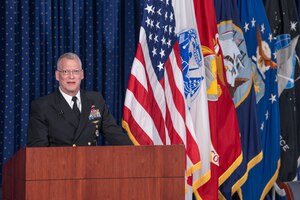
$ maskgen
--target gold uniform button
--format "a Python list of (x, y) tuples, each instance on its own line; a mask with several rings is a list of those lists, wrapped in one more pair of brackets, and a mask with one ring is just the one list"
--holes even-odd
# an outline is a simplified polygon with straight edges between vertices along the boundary
[(76, 144), (71, 145), (74, 147), (76, 147)]

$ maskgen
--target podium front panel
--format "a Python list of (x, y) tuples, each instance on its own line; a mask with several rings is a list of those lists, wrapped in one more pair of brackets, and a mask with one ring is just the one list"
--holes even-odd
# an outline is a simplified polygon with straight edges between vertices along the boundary
[(184, 199), (185, 180), (184, 176), (185, 172), (185, 150), (183, 145), (168, 145), (163, 146), (112, 146), (90, 147), (55, 147), (29, 148), (21, 149), (6, 165), (11, 167), (4, 167), (3, 175), (4, 179), (3, 195), (4, 199), (8, 199), (21, 200), (26, 199), (30, 200), (41, 199), (45, 200), (52, 199), (112, 199), (141, 199), (145, 200), (162, 199)]

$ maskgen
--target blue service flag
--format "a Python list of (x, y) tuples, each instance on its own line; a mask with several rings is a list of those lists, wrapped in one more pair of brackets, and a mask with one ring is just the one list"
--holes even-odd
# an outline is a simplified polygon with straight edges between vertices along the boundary
[(278, 175), (280, 156), (280, 145), (279, 141), (280, 137), (280, 131), (279, 108), (278, 101), (277, 70), (274, 55), (274, 46), (275, 40), (272, 34), (264, 8), (264, 6), (261, 0), (239, 0), (238, 3), (240, 10), (240, 17), (249, 56), (255, 64), (254, 88), (255, 88), (259, 128), (263, 154), (263, 159), (249, 172), (248, 179), (242, 187), (242, 196), (244, 200), (264, 199), (276, 180)]
[(247, 48), (239, 18), (239, 12), (237, 6), (237, 0), (231, 0), (225, 1), (219, 0), (215, 0), (215, 7), (218, 24), (219, 39), (224, 57), (224, 62), (226, 70), (226, 77), (232, 98), (236, 108), (240, 130), (243, 155), (243, 160), (241, 164), (220, 187), (219, 190), (225, 199), (231, 199), (233, 194), (244, 184), (247, 178), (249, 170), (255, 166), (262, 158), (261, 147), (257, 117), (255, 93), (252, 78), (253, 75), (252, 70), (253, 63), (247, 52)]

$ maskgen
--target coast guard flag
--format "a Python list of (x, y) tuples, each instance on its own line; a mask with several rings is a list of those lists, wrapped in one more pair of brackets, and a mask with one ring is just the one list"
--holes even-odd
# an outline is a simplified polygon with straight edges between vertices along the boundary
[(193, 123), (197, 143), (200, 151), (201, 163), (201, 168), (198, 174), (196, 173), (193, 174), (194, 184), (192, 189), (189, 193), (194, 192), (196, 197), (203, 196), (197, 189), (207, 182), (210, 178), (211, 175), (210, 170), (210, 160), (211, 146), (209, 122), (206, 81), (204, 61), (201, 49), (200, 39), (198, 33), (197, 26), (194, 14), (194, 7), (193, 0), (186, 0), (184, 1), (174, 1), (174, 7), (176, 23), (176, 31), (179, 41), (182, 64), (182, 68), (184, 84), (184, 93)]
[(235, 169), (239, 166), (242, 161), (242, 157), (240, 135), (235, 108), (228, 89), (221, 49), (219, 45), (216, 19), (215, 14), (214, 4), (213, 0), (194, 0), (195, 13), (199, 35), (200, 35), (206, 73), (206, 78), (209, 113), (210, 126), (212, 146), (211, 169), (211, 179), (198, 190), (202, 199), (218, 199), (218, 187), (223, 184)]
[(243, 155), (243, 160), (241, 164), (220, 187), (220, 191), (225, 199), (231, 199), (233, 194), (245, 183), (249, 172), (262, 158), (262, 152), (259, 134), (259, 129), (257, 120), (256, 102), (253, 81), (253, 72), (252, 68), (254, 64), (249, 56), (248, 56), (246, 44), (241, 26), (240, 25), (239, 15), (236, 0), (215, 0), (215, 7), (218, 24), (219, 41), (223, 53), (224, 63), (226, 71), (226, 76), (232, 98), (236, 108), (241, 136), (242, 149)]
[(257, 108), (260, 136), (263, 152), (263, 160), (249, 171), (248, 178), (244, 185), (242, 187), (242, 198), (251, 200), (256, 199), (264, 199), (270, 190), (277, 178), (280, 164), (280, 145), (279, 141), (280, 129), (277, 78), (277, 66), (274, 60), (274, 38), (272, 34), (264, 8), (263, 4), (261, 0), (239, 0), (240, 15), (241, 23), (243, 27), (244, 36), (246, 41), (248, 54), (256, 65), (256, 70), (254, 86), (255, 87)]
[[(135, 145), (155, 145), (184, 144), (186, 149), (186, 168), (187, 186), (186, 191), (195, 185), (198, 180), (196, 176), (201, 168), (200, 155), (197, 140), (189, 110), (186, 104), (185, 98), (183, 76), (179, 46), (175, 30), (177, 17), (173, 10), (172, 1), (152, 0), (146, 0), (143, 17), (140, 29), (139, 41), (127, 88), (123, 111), (123, 118), (122, 125), (127, 131), (131, 139)], [(191, 197), (191, 195), (187, 193), (187, 197)]]
[[(276, 53), (278, 69), (278, 92), (280, 103), (280, 117), (281, 130), (280, 134), (281, 154), (281, 164), (277, 181), (279, 183), (283, 181), (292, 181), (295, 179), (297, 170), (297, 161), (299, 154), (299, 148), (298, 137), (300, 137), (300, 129), (297, 130), (300, 118), (297, 118), (297, 111), (300, 107), (295, 107), (297, 106), (296, 102), (300, 100), (296, 98), (296, 93), (300, 93), (299, 83), (295, 85), (295, 78), (299, 77), (299, 63), (297, 60), (296, 47), (299, 53), (300, 44), (299, 41), (300, 26), (296, 8), (296, 4), (294, 0), (287, 0), (283, 1), (277, 0), (265, 0), (264, 3), (267, 13), (272, 31), (276, 38)], [(296, 80), (297, 83), (300, 80)]]

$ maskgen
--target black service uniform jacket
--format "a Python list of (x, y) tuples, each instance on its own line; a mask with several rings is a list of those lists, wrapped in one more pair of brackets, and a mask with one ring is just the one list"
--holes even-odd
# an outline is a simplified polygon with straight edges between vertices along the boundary
[(97, 138), (99, 134), (103, 134), (107, 142), (112, 145), (128, 145), (132, 144), (128, 136), (123, 131), (121, 127), (116, 124), (115, 120), (109, 111), (101, 94), (97, 92), (90, 92), (82, 90), (80, 92), (82, 109), (81, 110), (80, 121), (75, 115), (73, 111), (58, 89), (56, 91), (46, 96), (34, 100), (31, 104), (30, 116), (27, 139), (27, 146), (32, 147), (55, 146), (82, 146), (97, 145)]

